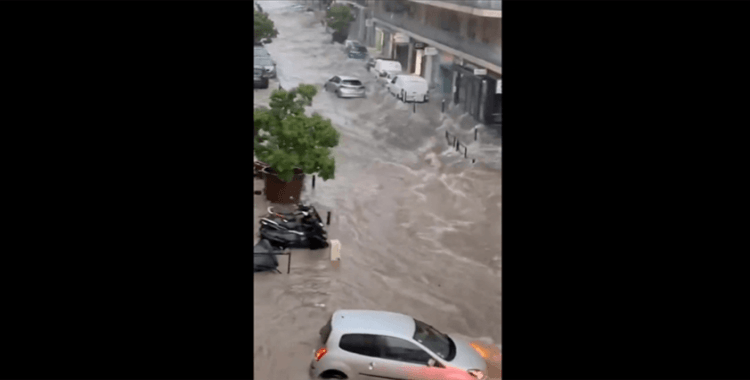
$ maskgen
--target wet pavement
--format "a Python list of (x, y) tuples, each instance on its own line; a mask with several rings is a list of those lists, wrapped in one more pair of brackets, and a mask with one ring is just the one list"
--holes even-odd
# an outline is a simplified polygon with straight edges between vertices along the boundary
[[(480, 126), (477, 141), (473, 141), (475, 122), (455, 108), (441, 115), (439, 100), (434, 99), (428, 105), (418, 104), (416, 114), (411, 105), (399, 102), (374, 83), (374, 76), (365, 71), (364, 61), (347, 59), (340, 44), (331, 44), (331, 37), (312, 13), (285, 12), (283, 1), (260, 1), (281, 33), (267, 48), (277, 64), (278, 80), (284, 88), (292, 88), (301, 83), (321, 85), (334, 75), (352, 75), (363, 81), (369, 90), (366, 99), (337, 99), (334, 94), (322, 92), (315, 97), (308, 113), (316, 112), (329, 119), (341, 134), (340, 144), (334, 151), (337, 167), (335, 180), (322, 181), (319, 177), (313, 190), (308, 177), (302, 198), (316, 207), (324, 219), (327, 211), (333, 212), (327, 235), (342, 242), (342, 258), (339, 268), (332, 267), (327, 251), (294, 251), (290, 275), (286, 274), (286, 258), (280, 258), (280, 269), (284, 274), (254, 274), (254, 376), (260, 379), (307, 379), (310, 360), (319, 338), (318, 331), (336, 309), (373, 309), (404, 313), (431, 324), (443, 332), (456, 334), (468, 340), (480, 340), (497, 349), (501, 338), (501, 156), (500, 136)], [(445, 130), (468, 144), (468, 158), (446, 143)], [(268, 205), (263, 196), (254, 196), (256, 217), (254, 233), (258, 231), (257, 218), (266, 212)], [(256, 90), (255, 106), (267, 104), (267, 96), (279, 85), (273, 80), (268, 90)], [(490, 373), (496, 379), (500, 371), (493, 368)]]

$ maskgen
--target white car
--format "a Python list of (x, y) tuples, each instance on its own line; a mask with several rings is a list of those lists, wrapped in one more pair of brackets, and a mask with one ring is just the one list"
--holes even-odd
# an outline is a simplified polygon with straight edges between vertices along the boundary
[(339, 98), (348, 97), (366, 97), (366, 91), (365, 87), (361, 81), (355, 77), (345, 76), (334, 76), (324, 84), (324, 89), (328, 92), (335, 92)]
[(417, 102), (429, 102), (429, 93), (428, 95), (429, 85), (425, 79), (416, 75), (397, 75), (391, 79), (391, 81), (387, 86), (388, 92), (404, 102), (410, 101)]
[(322, 342), (321, 347), (316, 351), (310, 365), (310, 371), (313, 378), (318, 379), (405, 379), (414, 377), (408, 374), (419, 374), (429, 372), (445, 374), (445, 376), (429, 378), (438, 378), (487, 379), (487, 363), (476, 349), (467, 342), (446, 335), (427, 324), (405, 315), (391, 312), (364, 310), (339, 310), (334, 313), (329, 321), (320, 331)]

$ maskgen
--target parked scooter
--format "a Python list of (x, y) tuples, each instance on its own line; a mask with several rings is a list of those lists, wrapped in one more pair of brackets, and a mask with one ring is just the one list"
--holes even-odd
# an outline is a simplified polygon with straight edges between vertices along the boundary
[(318, 249), (328, 247), (327, 234), (324, 228), (324, 224), (315, 208), (311, 206), (299, 205), (297, 210), (290, 213), (275, 212), (271, 206), (268, 210), (268, 215), (260, 220), (261, 227), (260, 232), (261, 237), (268, 240), (274, 246), (286, 248), (303, 248)]
[(277, 268), (278, 266), (278, 260), (276, 256), (283, 253), (282, 249), (273, 246), (269, 240), (261, 239), (258, 244), (254, 246), (253, 252), (254, 256), (254, 273), (259, 272), (274, 271), (279, 272)]
[(292, 230), (280, 229), (262, 226), (260, 230), (260, 235), (262, 239), (266, 239), (274, 246), (282, 248), (297, 248), (320, 249), (328, 247), (327, 234), (324, 232), (310, 232), (306, 233)]
[(290, 213), (279, 212), (275, 212), (272, 207), (268, 207), (268, 213), (266, 218), (270, 219), (279, 218), (286, 222), (292, 220), (296, 220), (301, 217), (303, 219), (312, 215), (314, 208), (310, 206), (299, 205), (297, 210)]

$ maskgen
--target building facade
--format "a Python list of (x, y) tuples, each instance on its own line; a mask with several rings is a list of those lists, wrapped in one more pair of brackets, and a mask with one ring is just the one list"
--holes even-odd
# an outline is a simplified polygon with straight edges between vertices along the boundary
[(350, 37), (378, 50), (380, 58), (399, 60), (408, 73), (422, 76), (429, 81), (432, 92), (459, 106), (477, 120), (490, 125), (501, 112), (502, 46), (502, 2), (498, 0), (336, 0), (336, 3), (349, 4), (358, 16), (350, 31)]

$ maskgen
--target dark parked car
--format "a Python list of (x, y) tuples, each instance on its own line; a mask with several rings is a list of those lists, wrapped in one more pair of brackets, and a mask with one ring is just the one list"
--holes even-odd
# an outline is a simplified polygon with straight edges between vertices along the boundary
[(264, 88), (264, 89), (269, 87), (269, 80), (268, 76), (263, 68), (264, 67), (255, 67), (254, 70), (254, 88)]
[(359, 59), (366, 59), (368, 56), (368, 52), (367, 48), (363, 46), (358, 44), (354, 44), (353, 46), (348, 49), (348, 58)]
[(276, 78), (276, 65), (270, 57), (271, 56), (254, 56), (254, 63), (255, 67), (261, 67), (267, 75), (272, 78)]

